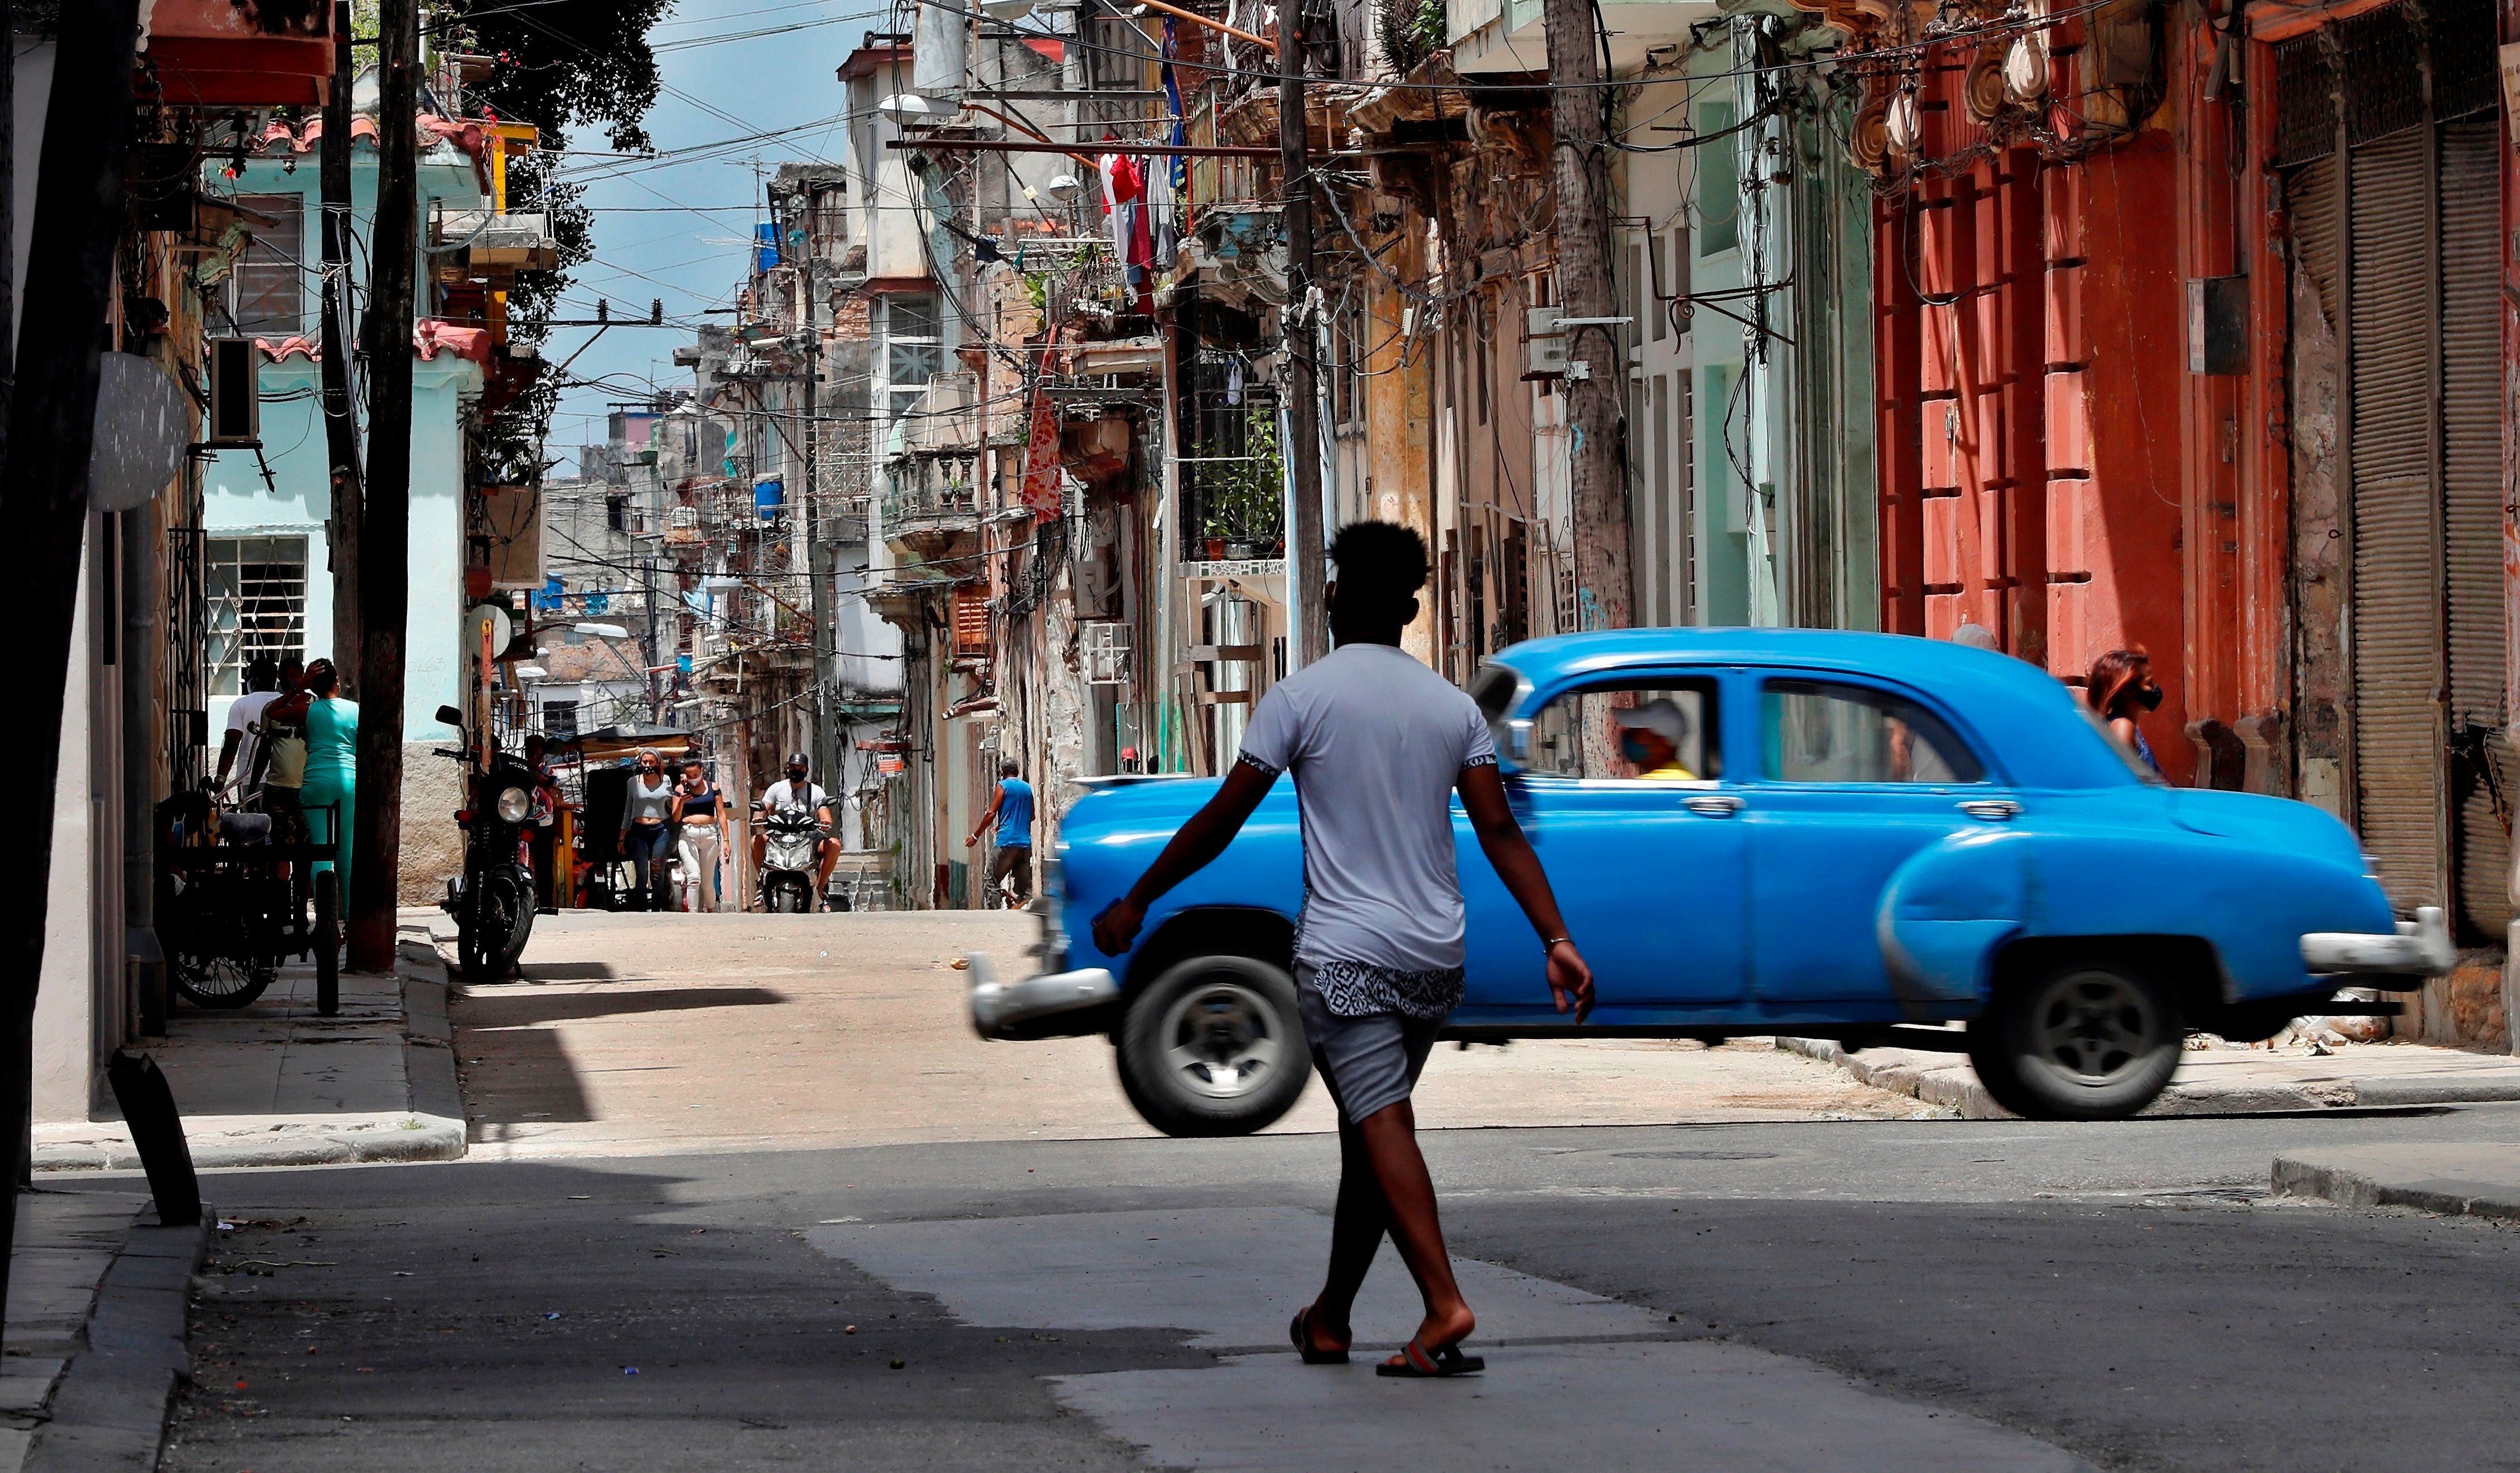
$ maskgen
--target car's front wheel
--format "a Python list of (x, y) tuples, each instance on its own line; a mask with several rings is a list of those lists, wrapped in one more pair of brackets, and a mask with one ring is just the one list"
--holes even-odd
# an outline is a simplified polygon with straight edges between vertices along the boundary
[(1987, 1012), (1969, 1027), (1969, 1055), (1976, 1073), (1995, 1102), (2019, 1116), (2040, 1120), (2112, 1120), (2130, 1117), (2149, 1105), (2167, 1085), (2180, 1063), (2182, 1036), (2177, 994), (2165, 981), (2139, 964), (2113, 957), (2099, 959), (2068, 959), (2048, 965), (2000, 987)]
[(1125, 1094), (1148, 1122), (1171, 1136), (1210, 1136), (1251, 1133), (1277, 1121), (1296, 1102), (1311, 1069), (1291, 978), (1277, 965), (1241, 955), (1208, 955), (1180, 961), (1131, 999), (1122, 1026), (1116, 1059)]

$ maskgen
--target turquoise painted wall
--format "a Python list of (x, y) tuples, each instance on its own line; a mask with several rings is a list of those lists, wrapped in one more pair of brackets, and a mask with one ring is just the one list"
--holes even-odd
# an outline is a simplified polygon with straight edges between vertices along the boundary
[[(444, 352), (415, 365), (410, 500), (405, 701), (407, 741), (432, 741), (457, 735), (428, 717), (442, 704), (462, 705), (464, 406), (478, 395), (484, 383), (480, 366)], [(273, 481), (267, 486), (252, 451), (222, 451), (211, 456), (204, 477), (204, 528), (210, 536), (303, 535), (308, 541), (306, 630), (308, 657), (330, 654), (333, 599), (325, 525), (330, 500), (328, 441), (321, 422), (320, 365), (301, 355), (260, 368), (261, 438)], [(207, 190), (224, 195), (300, 194), (305, 201), (305, 336), (317, 336), (320, 190), (316, 155), (252, 157), (235, 180), (213, 165), (204, 175)], [(476, 208), (483, 192), (469, 156), (440, 142), (423, 152), (419, 177), (424, 228), (430, 201), (443, 199), (451, 208)], [(363, 274), (379, 171), (374, 150), (363, 147), (353, 154), (353, 270)], [(214, 741), (232, 698), (212, 698), (209, 713)], [(424, 253), (420, 280), (425, 293), (431, 279)]]

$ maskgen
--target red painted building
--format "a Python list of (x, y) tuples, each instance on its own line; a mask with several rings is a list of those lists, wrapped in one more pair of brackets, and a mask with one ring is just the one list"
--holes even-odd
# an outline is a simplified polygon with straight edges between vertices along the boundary
[(2511, 702), (2510, 437), (2512, 137), (2496, 58), (2507, 24), (2491, 0), (2208, 0), (2200, 9), (2121, 1), (2029, 16), (1824, 0), (1868, 87), (1855, 152), (1878, 175), (1875, 245), (1884, 627), (1942, 638), (1970, 621), (1994, 630), (2004, 648), (2075, 682), (2105, 650), (2145, 645), (2168, 697), (2146, 727), (2172, 781), (2292, 795), (2354, 824), (2400, 905), (2447, 904), (2468, 944), (2501, 945), (2510, 923)]

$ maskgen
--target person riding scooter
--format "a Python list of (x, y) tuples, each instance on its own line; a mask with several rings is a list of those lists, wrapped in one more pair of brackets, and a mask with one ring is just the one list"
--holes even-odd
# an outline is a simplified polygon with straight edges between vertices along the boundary
[[(810, 813), (823, 834), (816, 851), (814, 897), (825, 903), (829, 878), (842, 851), (837, 840), (829, 836), (833, 823), (827, 792), (808, 780), (809, 762), (804, 753), (789, 754), (785, 765), (786, 779), (770, 786), (755, 805), (756, 817), (765, 820), (780, 814)], [(756, 879), (762, 875), (768, 837), (766, 822), (755, 823), (749, 844)]]

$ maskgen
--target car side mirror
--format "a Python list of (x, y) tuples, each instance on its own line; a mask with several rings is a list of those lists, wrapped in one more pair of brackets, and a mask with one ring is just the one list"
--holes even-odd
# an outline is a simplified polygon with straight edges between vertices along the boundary
[(461, 728), (464, 724), (464, 713), (452, 705), (442, 705), (436, 710), (435, 718), (440, 724)]

